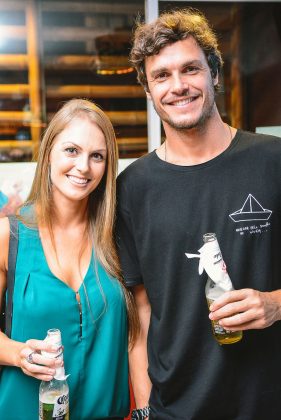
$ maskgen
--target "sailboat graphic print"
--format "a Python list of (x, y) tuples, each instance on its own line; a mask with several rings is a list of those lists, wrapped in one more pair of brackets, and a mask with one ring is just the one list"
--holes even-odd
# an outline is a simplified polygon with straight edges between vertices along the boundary
[(271, 217), (272, 211), (268, 209), (263, 208), (261, 204), (256, 199), (252, 194), (249, 194), (242, 207), (242, 208), (230, 214), (229, 216), (234, 222), (251, 221), (265, 221), (269, 219)]

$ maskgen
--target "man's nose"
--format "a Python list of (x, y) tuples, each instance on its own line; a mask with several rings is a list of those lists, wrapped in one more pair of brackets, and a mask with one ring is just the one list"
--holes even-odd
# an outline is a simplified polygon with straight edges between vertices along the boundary
[(172, 77), (172, 92), (178, 94), (182, 94), (182, 93), (187, 91), (188, 89), (188, 84), (186, 78), (182, 75), (177, 74)]

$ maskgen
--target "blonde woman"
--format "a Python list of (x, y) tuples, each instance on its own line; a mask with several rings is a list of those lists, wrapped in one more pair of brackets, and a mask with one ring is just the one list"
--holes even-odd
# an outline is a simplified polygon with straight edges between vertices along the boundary
[[(38, 388), (41, 380), (51, 380), (59, 363), (41, 356), (41, 350), (53, 351), (43, 341), (49, 328), (61, 329), (64, 348), (64, 363), (70, 389), (70, 411), (72, 420), (120, 419), (126, 416), (129, 410), (127, 346), (127, 316), (130, 324), (131, 339), (136, 334), (137, 324), (130, 296), (123, 286), (113, 238), (113, 229), (115, 213), (115, 182), (117, 166), (117, 148), (113, 128), (108, 118), (97, 106), (86, 100), (75, 99), (66, 103), (57, 113), (49, 124), (42, 141), (34, 180), (30, 194), (19, 215), (19, 246), (16, 267), (11, 339), (0, 331), (0, 364), (4, 365), (0, 381), (0, 412), (7, 420), (38, 419)], [(0, 220), (0, 286), (2, 298), (6, 288), (9, 236), (9, 223), (6, 217)]]

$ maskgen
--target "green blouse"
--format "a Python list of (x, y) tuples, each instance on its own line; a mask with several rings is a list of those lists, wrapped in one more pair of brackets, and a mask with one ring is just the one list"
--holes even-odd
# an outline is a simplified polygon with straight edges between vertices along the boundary
[[(57, 328), (61, 330), (64, 353), (64, 362), (70, 390), (70, 420), (88, 420), (125, 417), (129, 412), (127, 318), (125, 300), (119, 282), (109, 276), (93, 255), (86, 275), (78, 291), (81, 303), (80, 312), (75, 291), (50, 272), (37, 230), (29, 228), (19, 222), (19, 246), (16, 267), (15, 285), (13, 302), (12, 339), (22, 342), (32, 338), (44, 339), (49, 328)], [(40, 381), (26, 375), (17, 367), (3, 367), (0, 379), (0, 417), (4, 420), (37, 420), (39, 403), (38, 394)]]

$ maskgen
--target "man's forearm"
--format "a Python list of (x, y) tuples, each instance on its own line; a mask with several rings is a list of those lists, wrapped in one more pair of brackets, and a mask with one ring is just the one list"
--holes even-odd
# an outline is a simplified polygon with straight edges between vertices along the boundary
[(151, 308), (144, 286), (142, 285), (134, 287), (133, 292), (138, 312), (140, 323), (140, 333), (133, 347), (130, 351), (129, 354), (130, 376), (135, 399), (137, 409), (138, 408), (143, 408), (148, 406), (151, 389), (151, 382), (148, 375), (148, 373), (147, 339), (151, 313)]
[(136, 405), (137, 408), (142, 408), (148, 405), (151, 389), (151, 382), (148, 375), (148, 366), (146, 346), (146, 340), (139, 339), (129, 354), (130, 376), (132, 386)]

